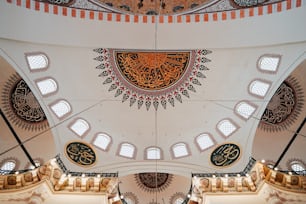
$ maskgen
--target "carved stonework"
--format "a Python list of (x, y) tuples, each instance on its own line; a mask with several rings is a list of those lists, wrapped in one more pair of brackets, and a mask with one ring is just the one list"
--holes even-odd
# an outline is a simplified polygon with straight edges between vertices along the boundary
[(134, 51), (118, 50), (98, 48), (94, 50), (100, 55), (94, 59), (102, 63), (96, 68), (103, 70), (99, 76), (104, 78), (103, 84), (110, 84), (108, 91), (115, 91), (115, 97), (122, 96), (122, 102), (129, 101), (130, 106), (136, 104), (139, 110), (144, 104), (148, 111), (152, 105), (157, 110), (160, 105), (166, 110), (167, 103), (174, 107), (176, 101), (182, 103), (184, 97), (189, 98), (191, 92), (196, 92), (196, 86), (201, 86), (200, 80), (207, 77), (202, 73), (207, 71), (206, 63), (211, 61), (205, 57), (212, 52), (208, 50), (177, 51)]
[(37, 204), (41, 204), (50, 196), (45, 186), (42, 185), (32, 190), (24, 192), (20, 192), (20, 193), (16, 194), (8, 195), (10, 194), (0, 196), (0, 203), (17, 203), (15, 202), (22, 203)]
[(160, 192), (166, 189), (170, 184), (173, 176), (171, 174), (154, 172), (149, 172), (151, 173), (143, 173), (135, 174), (135, 176), (136, 182), (141, 189), (148, 192)]
[(303, 90), (296, 79), (290, 76), (289, 76), (280, 86), (275, 93), (268, 104), (261, 118), (260, 126), (259, 127), (267, 131), (279, 131), (287, 129), (290, 125), (294, 123), (301, 111), (304, 104), (303, 94)]
[(278, 189), (274, 189), (270, 187), (271, 188), (265, 188), (265, 193), (264, 191), (265, 197), (265, 199), (267, 203), (276, 204), (290, 203), (295, 204), (304, 204), (306, 201), (306, 200), (305, 196), (301, 195), (292, 195), (291, 193), (287, 193), (279, 190)]
[(48, 122), (44, 112), (38, 101), (29, 87), (26, 83), (18, 74), (13, 74), (10, 78), (5, 85), (3, 90), (2, 97), (3, 110), (12, 123), (18, 126), (27, 130), (36, 130), (34, 131), (42, 130), (48, 128)]
[[(292, 175), (284, 172), (280, 172), (269, 168), (265, 165), (261, 163), (257, 162), (249, 172), (244, 175), (240, 174), (225, 174), (221, 175), (205, 177), (198, 176), (193, 178), (192, 182), (192, 186), (198, 190), (192, 192), (192, 197), (198, 198), (202, 198), (206, 195), (211, 193), (226, 194), (237, 194), (241, 195), (244, 193), (249, 195), (251, 193), (257, 194), (261, 190), (262, 186), (266, 185), (270, 189), (274, 188), (283, 191), (287, 191), (293, 193), (288, 197), (286, 197), (287, 201), (293, 201), (292, 203), (296, 203), (294, 201), (301, 201), (297, 199), (294, 200), (292, 196), (300, 194), (301, 196), (300, 198), (306, 199), (305, 195), (306, 191), (306, 176), (302, 176)], [(277, 197), (284, 197), (277, 193), (276, 195), (274, 191), (272, 193), (268, 192), (265, 196), (267, 201), (271, 201), (270, 199)], [(272, 201), (267, 203), (273, 203)], [(277, 192), (281, 191), (276, 190)]]
[[(47, 180), (52, 191), (61, 191), (66, 193), (73, 192), (102, 192), (111, 195), (118, 193), (116, 189), (118, 182), (118, 178), (116, 177), (89, 176), (83, 175), (75, 175), (73, 176), (69, 174), (68, 175), (63, 172), (55, 161), (52, 160), (47, 163), (35, 169), (16, 174), (0, 175), (0, 191), (10, 189), (17, 189), (21, 190), (31, 186), (37, 185), (39, 183), (43, 183), (43, 181)], [(1, 202), (1, 195), (0, 200)]]

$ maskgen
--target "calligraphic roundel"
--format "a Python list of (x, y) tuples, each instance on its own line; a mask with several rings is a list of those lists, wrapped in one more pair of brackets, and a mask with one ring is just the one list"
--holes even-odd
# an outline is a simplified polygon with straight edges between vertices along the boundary
[(220, 167), (226, 167), (232, 164), (239, 159), (240, 154), (241, 152), (239, 146), (235, 144), (231, 143), (225, 143), (215, 148), (213, 152), (212, 151), (211, 156), (210, 158), (213, 165)]
[(140, 89), (151, 90), (159, 90), (167, 88), (179, 81), (184, 74), (188, 66), (190, 58), (190, 52), (139, 52), (117, 51), (115, 54), (116, 62), (121, 74), (126, 81)]
[(71, 142), (66, 145), (66, 154), (70, 161), (76, 164), (83, 166), (92, 166), (96, 161), (96, 155), (93, 149), (88, 145), (82, 142)]

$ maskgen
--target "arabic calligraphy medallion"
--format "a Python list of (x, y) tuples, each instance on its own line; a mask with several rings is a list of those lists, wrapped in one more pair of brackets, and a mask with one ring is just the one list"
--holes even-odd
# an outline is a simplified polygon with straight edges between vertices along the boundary
[(241, 152), (239, 146), (235, 144), (231, 143), (227, 143), (219, 146), (212, 152), (210, 159), (213, 165), (220, 167), (226, 167), (234, 163), (239, 157)]
[(141, 89), (152, 90), (158, 90), (166, 88), (172, 85), (178, 81), (182, 76), (187, 68), (190, 56), (190, 52), (183, 52), (179, 53), (173, 52), (125, 52), (121, 51), (116, 53), (116, 58), (119, 69), (123, 77), (129, 82), (135, 86)]
[(141, 51), (137, 50), (120, 50), (112, 49), (98, 48), (93, 50), (100, 55), (93, 59), (102, 63), (95, 68), (103, 70), (99, 77), (105, 78), (103, 84), (110, 84), (108, 91), (115, 91), (115, 97), (122, 96), (122, 102), (129, 101), (131, 106), (136, 103), (139, 110), (144, 104), (148, 111), (152, 105), (157, 110), (160, 105), (166, 110), (167, 104), (175, 107), (175, 99), (182, 104), (183, 96), (190, 98), (190, 92), (196, 93), (195, 85), (202, 86), (200, 79), (206, 78), (205, 72), (210, 69), (205, 64), (212, 61), (205, 56), (213, 52), (205, 49), (198, 50), (172, 51), (155, 51), (145, 50)]
[(18, 116), (26, 121), (33, 122), (40, 122), (45, 120), (46, 118), (45, 114), (44, 114), (43, 110), (38, 101), (26, 83), (22, 78), (16, 85), (11, 95), (11, 104), (15, 112)]
[(66, 145), (66, 154), (70, 161), (76, 164), (83, 166), (89, 166), (93, 165), (96, 161), (96, 155), (93, 149), (88, 145), (82, 142), (72, 142)]

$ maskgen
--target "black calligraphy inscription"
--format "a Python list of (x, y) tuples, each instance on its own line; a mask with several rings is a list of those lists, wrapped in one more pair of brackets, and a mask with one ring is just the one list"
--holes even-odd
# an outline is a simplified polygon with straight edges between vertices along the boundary
[(212, 163), (216, 166), (221, 167), (225, 167), (233, 163), (239, 158), (240, 154), (240, 149), (238, 145), (231, 143), (226, 143), (216, 148), (212, 153), (210, 159)]
[(11, 101), (11, 105), (17, 116), (25, 120), (26, 121), (31, 122), (38, 123), (45, 120), (46, 118), (42, 108), (34, 95), (26, 83), (22, 78), (16, 85), (14, 89), (12, 91), (11, 98), (10, 103)]
[(80, 165), (85, 166), (93, 165), (95, 163), (96, 159), (96, 155), (92, 148), (86, 144), (85, 144), (81, 142), (70, 142), (66, 147), (66, 152), (69, 159), (73, 162)]

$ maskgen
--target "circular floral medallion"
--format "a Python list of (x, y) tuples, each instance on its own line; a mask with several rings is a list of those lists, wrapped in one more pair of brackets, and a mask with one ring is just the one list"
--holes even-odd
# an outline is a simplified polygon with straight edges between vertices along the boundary
[(231, 143), (225, 143), (227, 144), (223, 144), (214, 149), (214, 150), (211, 154), (210, 159), (212, 164), (219, 167), (226, 167), (234, 163), (239, 157), (241, 152), (240, 153), (240, 149), (238, 145)]
[(93, 149), (88, 145), (82, 142), (72, 142), (66, 145), (66, 154), (70, 161), (76, 164), (83, 166), (90, 166), (96, 163), (96, 155)]
[(153, 172), (149, 172), (147, 173), (143, 173), (135, 174), (135, 178), (137, 183), (140, 188), (146, 191), (150, 192), (154, 192), (158, 191), (159, 192), (165, 190), (170, 184), (172, 180), (172, 174)]
[(10, 78), (3, 89), (2, 102), (4, 106), (4, 110), (13, 123), (21, 127), (26, 129), (37, 130), (43, 129), (48, 127), (47, 119), (43, 110), (38, 101), (31, 90), (27, 84), (18, 74), (13, 74)]
[(139, 109), (144, 103), (148, 111), (152, 104), (157, 111), (159, 104), (166, 110), (167, 102), (174, 106), (176, 100), (182, 103), (182, 96), (189, 98), (190, 92), (196, 92), (195, 85), (201, 86), (200, 80), (206, 77), (202, 72), (209, 70), (204, 64), (211, 61), (205, 57), (212, 52), (207, 50), (179, 51), (181, 52), (171, 51), (136, 51), (118, 50), (98, 48), (93, 50), (101, 55), (94, 59), (102, 63), (96, 68), (103, 70), (99, 76), (105, 78), (103, 84), (110, 84), (109, 91), (115, 91), (115, 97), (122, 95), (122, 102), (129, 101), (131, 106), (136, 103)]
[(279, 131), (285, 129), (294, 122), (298, 115), (302, 107), (303, 103), (303, 93), (301, 88), (296, 79), (290, 76), (280, 86), (276, 91), (267, 106), (261, 118), (260, 127), (265, 130), (272, 131)]

